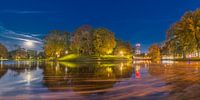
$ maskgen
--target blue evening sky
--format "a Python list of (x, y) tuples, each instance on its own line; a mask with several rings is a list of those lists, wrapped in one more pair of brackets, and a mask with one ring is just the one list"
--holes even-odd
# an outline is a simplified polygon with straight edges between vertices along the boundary
[(147, 51), (148, 47), (153, 43), (160, 43), (165, 40), (165, 33), (169, 26), (180, 19), (184, 12), (190, 10), (194, 10), (200, 7), (200, 0), (0, 0), (0, 42), (6, 45), (10, 49), (14, 49), (13, 44), (18, 44), (25, 47), (24, 45), (24, 41), (32, 40), (35, 44), (35, 48), (30, 49), (41, 49), (42, 39), (49, 31), (54, 30), (60, 30), (72, 32), (78, 27), (85, 24), (88, 24), (95, 28), (100, 27), (105, 27), (109, 29), (115, 33), (116, 37), (129, 42), (133, 45), (136, 43), (141, 43), (142, 51)]

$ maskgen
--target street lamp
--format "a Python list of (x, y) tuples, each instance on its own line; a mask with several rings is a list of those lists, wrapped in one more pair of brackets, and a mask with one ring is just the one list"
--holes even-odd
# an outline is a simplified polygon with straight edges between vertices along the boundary
[(60, 56), (60, 55), (57, 51), (56, 53), (56, 57), (59, 58)]
[(124, 56), (124, 52), (122, 51), (120, 51), (120, 55), (123, 56)]
[(65, 54), (68, 54), (69, 53), (67, 49), (65, 52)]

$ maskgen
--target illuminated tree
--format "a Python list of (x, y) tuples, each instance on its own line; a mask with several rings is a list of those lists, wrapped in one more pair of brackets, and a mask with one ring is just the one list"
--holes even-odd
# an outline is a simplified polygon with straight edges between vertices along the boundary
[(3, 58), (7, 58), (8, 56), (8, 51), (6, 47), (4, 45), (0, 43), (0, 51), (1, 51), (0, 55), (0, 59)]
[(167, 32), (167, 41), (169, 45), (171, 51), (174, 53), (182, 54), (184, 58), (185, 56), (185, 54), (191, 53), (195, 51), (198, 51), (199, 53), (200, 43), (200, 13), (200, 9), (197, 9), (197, 10), (193, 12), (191, 11), (185, 13), (179, 21), (172, 25), (168, 31)]
[(86, 25), (85, 25), (81, 27), (76, 30), (73, 34), (71, 45), (70, 48), (71, 46), (72, 51), (73, 51), (78, 54), (84, 54), (91, 55), (93, 53), (92, 50), (93, 49), (92, 46), (92, 28), (90, 26)]
[(160, 47), (156, 44), (154, 44), (150, 46), (149, 50), (149, 54), (147, 54), (151, 57), (152, 61), (160, 61), (161, 57), (160, 51)]
[(116, 46), (114, 50), (114, 54), (117, 55), (128, 55), (132, 54), (132, 48), (130, 43), (121, 41), (122, 40), (117, 40), (116, 43), (117, 41)]
[(111, 54), (113, 51), (113, 49), (115, 46), (116, 45), (114, 33), (108, 30), (109, 29), (102, 28), (98, 28), (100, 29), (95, 29), (93, 35), (93, 43), (94, 51), (96, 55), (100, 55)]
[(63, 32), (55, 30), (56, 31), (51, 31), (45, 38), (44, 46), (44, 50), (46, 57), (51, 57), (56, 58), (61, 56), (64, 55), (65, 51), (69, 49), (69, 33), (65, 32)]

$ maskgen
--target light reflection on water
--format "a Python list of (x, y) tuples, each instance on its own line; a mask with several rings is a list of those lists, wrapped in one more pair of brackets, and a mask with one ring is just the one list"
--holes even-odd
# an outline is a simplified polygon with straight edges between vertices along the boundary
[[(59, 62), (61, 63), (45, 62), (41, 62), (19, 61), (14, 62), (10, 61), (1, 62), (0, 73), (0, 99), (110, 99), (160, 99), (188, 99), (195, 98), (195, 99), (200, 97), (200, 76), (200, 68), (198, 62), (193, 62), (189, 64), (186, 62), (161, 62), (164, 64), (155, 64), (148, 61), (119, 62), (101, 62), (93, 63), (89, 62), (85, 63)], [(188, 95), (186, 97), (182, 95)]]

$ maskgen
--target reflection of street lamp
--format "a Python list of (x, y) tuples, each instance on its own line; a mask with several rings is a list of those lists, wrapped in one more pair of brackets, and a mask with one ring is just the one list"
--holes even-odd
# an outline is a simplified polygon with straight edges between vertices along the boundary
[(1, 59), (1, 69), (3, 66), (3, 61)]
[(122, 62), (120, 65), (121, 76), (122, 75), (123, 69), (124, 64)]
[(65, 71), (67, 74), (68, 69), (66, 66)]
[(27, 83), (29, 85), (30, 85), (31, 79), (31, 73), (29, 71), (26, 77)]
[(122, 63), (121, 62), (120, 69), (122, 72), (123, 68), (124, 64)]

